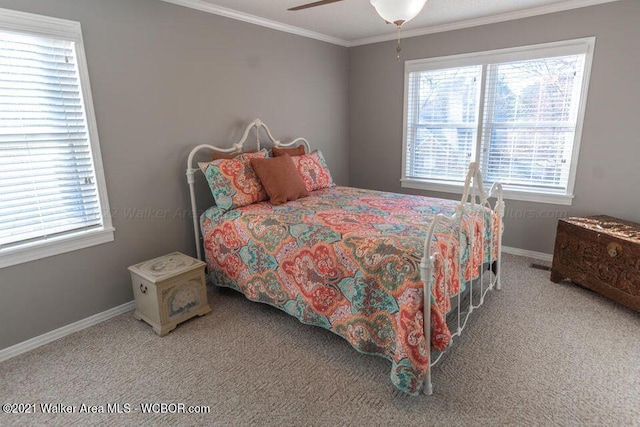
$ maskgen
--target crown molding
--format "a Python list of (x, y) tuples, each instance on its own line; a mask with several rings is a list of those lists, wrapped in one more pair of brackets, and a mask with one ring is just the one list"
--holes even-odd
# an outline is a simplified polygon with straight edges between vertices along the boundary
[(62, 39), (74, 42), (80, 41), (81, 37), (81, 25), (79, 22), (13, 10), (0, 8), (0, 17), (2, 21), (1, 29), (13, 31), (42, 34), (49, 37), (53, 35)]
[[(382, 35), (353, 40), (347, 40), (275, 21), (213, 4), (203, 0), (160, 0), (162, 1), (214, 14), (241, 21), (293, 34), (337, 45), (345, 47), (352, 47), (394, 40), (398, 37), (396, 32)], [(402, 38), (406, 38), (473, 27), (514, 20), (596, 5), (618, 1), (620, 0), (567, 0), (563, 2), (511, 12), (509, 12), (461, 21), (437, 25), (405, 31), (403, 31)]]
[(238, 11), (209, 3), (203, 0), (162, 0), (162, 1), (198, 10), (233, 19), (281, 31), (337, 45), (347, 47), (350, 43), (346, 40), (298, 27), (286, 24), (280, 22)]
[[(619, 0), (568, 0), (563, 2), (549, 5), (531, 8), (512, 12), (508, 12), (484, 17), (449, 23), (405, 31), (402, 34), (402, 39), (407, 38), (479, 26), (508, 21), (526, 18), (541, 15), (613, 2)], [(397, 40), (397, 32), (384, 35), (371, 37), (354, 40), (348, 42), (348, 47), (351, 47), (388, 41)]]

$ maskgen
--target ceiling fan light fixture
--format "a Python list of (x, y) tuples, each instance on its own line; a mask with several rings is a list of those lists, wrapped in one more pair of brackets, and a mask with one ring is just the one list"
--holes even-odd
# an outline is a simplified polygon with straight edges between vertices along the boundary
[(378, 14), (385, 20), (393, 23), (400, 27), (405, 23), (416, 17), (424, 7), (427, 1), (428, 0), (370, 0), (371, 5), (375, 8)]

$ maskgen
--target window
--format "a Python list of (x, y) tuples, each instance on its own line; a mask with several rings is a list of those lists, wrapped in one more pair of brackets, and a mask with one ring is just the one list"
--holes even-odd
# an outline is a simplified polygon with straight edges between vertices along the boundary
[(563, 204), (571, 204), (591, 61), (595, 39), (589, 38), (534, 46), (407, 62), (405, 68), (405, 123), (402, 185), (406, 187), (451, 192), (461, 192), (469, 163), (475, 161), (481, 167), (485, 183), (502, 182), (506, 198)]
[(97, 132), (79, 23), (0, 9), (0, 268), (114, 240), (99, 149)]

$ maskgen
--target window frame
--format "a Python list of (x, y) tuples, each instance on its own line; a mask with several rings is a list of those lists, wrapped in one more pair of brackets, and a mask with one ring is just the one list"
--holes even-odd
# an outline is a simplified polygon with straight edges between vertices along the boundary
[(478, 125), (476, 145), (476, 159), (482, 155), (480, 149), (484, 136), (482, 132), (483, 128), (488, 64), (540, 59), (551, 57), (585, 54), (585, 66), (578, 109), (572, 154), (566, 193), (545, 192), (510, 186), (504, 186), (504, 195), (505, 199), (564, 205), (571, 205), (575, 196), (574, 189), (585, 115), (596, 37), (582, 38), (555, 42), (439, 57), (405, 61), (404, 84), (402, 170), (400, 182), (402, 187), (416, 189), (450, 193), (462, 194), (464, 183), (457, 184), (442, 180), (411, 178), (407, 176), (408, 131), (409, 95), (409, 74), (416, 72), (470, 66), (483, 66), (480, 93), (480, 99), (478, 115)]
[(91, 230), (70, 231), (45, 239), (17, 243), (5, 248), (0, 248), (0, 269), (105, 243), (113, 241), (115, 230), (112, 223), (97, 126), (81, 26), (80, 22), (0, 8), (0, 30), (63, 40), (73, 42), (77, 60), (79, 83), (85, 115), (88, 135), (102, 221), (102, 226)]

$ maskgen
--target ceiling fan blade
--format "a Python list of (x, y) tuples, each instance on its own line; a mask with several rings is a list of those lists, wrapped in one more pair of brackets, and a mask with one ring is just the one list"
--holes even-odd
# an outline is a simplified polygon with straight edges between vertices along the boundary
[(305, 9), (324, 5), (337, 2), (344, 1), (342, 0), (320, 0), (322, 1), (318, 1), (291, 8), (288, 9), (288, 11), (296, 11)]

